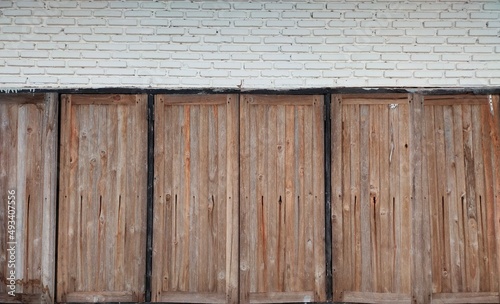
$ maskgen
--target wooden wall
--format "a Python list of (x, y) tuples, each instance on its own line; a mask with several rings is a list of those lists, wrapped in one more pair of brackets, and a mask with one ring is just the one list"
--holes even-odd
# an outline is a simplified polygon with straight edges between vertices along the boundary
[(240, 281), (241, 303), (253, 302), (259, 303), (298, 302), (321, 301), (326, 300), (325, 288), (324, 207), (323, 110), (323, 96), (279, 96), (243, 95), (240, 107), (240, 166), (241, 170), (240, 191)]
[(155, 104), (155, 175), (153, 269), (153, 300), (164, 302), (208, 302), (213, 303), (238, 302), (238, 179), (238, 95), (158, 95)]
[[(155, 154), (148, 168), (148, 108), (146, 95), (76, 94), (62, 95), (59, 103), (56, 94), (0, 95), (0, 192), (16, 189), (18, 251), (16, 265), (18, 297), (6, 297), (6, 233), (0, 233), (0, 302), (12, 303), (65, 302), (138, 302), (146, 300), (146, 208), (152, 203), (152, 302), (250, 303), (327, 301), (328, 289), (333, 289), (333, 301), (367, 303), (500, 303), (500, 108), (498, 96), (485, 95), (353, 94), (332, 95), (328, 106), (320, 95), (268, 95), (246, 94), (185, 95), (154, 95), (154, 116), (149, 119)], [(331, 138), (331, 189), (324, 189), (329, 180), (325, 174), (325, 145)], [(331, 194), (331, 230), (325, 234), (325, 199)], [(0, 226), (7, 227), (6, 204), (0, 204)], [(152, 200), (147, 198), (148, 170), (154, 170), (151, 181)], [(328, 250), (332, 249), (333, 267), (327, 270)], [(331, 133), (325, 135), (325, 126), (331, 123)], [(55, 245), (56, 219), (59, 239)], [(324, 243), (331, 232), (332, 244)], [(58, 202), (55, 193), (59, 181)]]
[(57, 300), (65, 302), (132, 302), (144, 300), (146, 221), (147, 126), (147, 99), (145, 95), (62, 95), (61, 132), (61, 171), (60, 182), (58, 232)]
[[(5, 303), (51, 302), (54, 298), (55, 240), (56, 197), (58, 117), (57, 94), (2, 94), (0, 98), (0, 191), (2, 199), (0, 206), (0, 280), (0, 302)], [(7, 198), (7, 190), (15, 190), (16, 225), (15, 223), (16, 259), (15, 263), (16, 281), (16, 297), (9, 296), (6, 279), (9, 274), (7, 248), (7, 225), (8, 221)]]

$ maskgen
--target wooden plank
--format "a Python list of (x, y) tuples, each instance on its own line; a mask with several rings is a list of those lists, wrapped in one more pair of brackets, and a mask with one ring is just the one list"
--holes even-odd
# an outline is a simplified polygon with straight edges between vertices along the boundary
[(422, 169), (422, 121), (424, 116), (423, 99), (421, 95), (411, 95), (410, 129), (411, 133), (410, 143), (412, 147), (410, 152), (412, 180), (411, 201), (412, 223), (412, 266), (411, 270), (412, 274), (412, 298), (415, 303), (430, 303), (431, 299), (431, 279), (429, 270), (431, 266), (430, 259), (430, 232), (429, 207), (424, 204), (423, 182)]
[(314, 302), (314, 292), (266, 292), (264, 293), (250, 293), (250, 303), (295, 303)]
[(344, 176), (350, 175), (350, 186), (349, 197), (347, 198), (352, 206), (353, 211), (351, 219), (352, 225), (351, 229), (352, 239), (351, 244), (353, 244), (352, 256), (353, 266), (352, 270), (353, 280), (350, 285), (352, 290), (361, 290), (362, 272), (361, 261), (362, 257), (361, 244), (361, 172), (361, 156), (364, 151), (361, 151), (360, 138), (360, 105), (353, 105), (348, 107), (343, 107), (350, 109), (347, 112), (350, 118), (345, 120), (345, 124), (344, 128), (346, 133), (346, 138), (350, 128), (350, 148), (349, 145), (349, 141), (344, 138), (346, 150), (350, 149), (350, 164), (344, 167)]
[(313, 103), (312, 99), (310, 95), (295, 95), (291, 96), (287, 95), (262, 95), (245, 95), (249, 100), (249, 104), (252, 105), (263, 104), (273, 106), (271, 105), (294, 106), (311, 106)]
[(465, 303), (499, 303), (500, 297), (498, 292), (459, 292), (457, 293), (440, 293), (432, 295), (432, 303), (440, 304)]
[(137, 296), (130, 292), (105, 291), (106, 292), (72, 292), (67, 294), (66, 298), (66, 302), (70, 303), (74, 302), (78, 303), (79, 302), (94, 302), (92, 303), (101, 302), (132, 302), (136, 300)]
[(6, 293), (0, 293), (0, 302), (2, 303), (9, 304), (14, 303), (31, 304), (48, 303), (52, 303), (52, 299), (46, 295), (42, 294), (30, 294), (22, 293), (24, 294), (16, 293), (14, 297)]
[(372, 271), (372, 254), (365, 254), (368, 252), (372, 253), (371, 244), (371, 207), (369, 183), (370, 163), (370, 158), (365, 151), (370, 151), (369, 146), (369, 126), (370, 120), (369, 111), (369, 106), (365, 105), (360, 105), (360, 151), (364, 151), (362, 155), (360, 152), (361, 185), (360, 183), (361, 232), (361, 251), (363, 254), (361, 258), (361, 291), (371, 291), (372, 289), (373, 276)]
[(343, 186), (343, 177), (342, 168), (347, 166), (345, 160), (343, 144), (343, 132), (349, 132), (348, 128), (343, 128), (344, 123), (342, 116), (342, 97), (339, 95), (332, 95), (331, 102), (331, 106), (332, 138), (331, 142), (332, 160), (332, 187), (331, 191), (332, 195), (332, 232), (333, 276), (334, 301), (340, 301), (344, 285), (348, 281), (352, 280), (352, 275), (346, 275), (346, 268), (350, 271), (352, 267), (344, 266), (344, 258), (343, 253), (345, 248), (343, 242), (344, 238), (343, 231), (344, 231), (343, 212), (345, 201), (350, 199), (350, 191), (345, 193)]
[(159, 300), (162, 302), (187, 303), (226, 303), (226, 299), (224, 294), (218, 294), (202, 292), (192, 292), (194, 293), (186, 292), (163, 292)]
[(112, 94), (73, 94), (72, 97), (72, 104), (75, 105), (131, 105), (135, 104), (136, 100), (136, 95), (116, 94), (110, 95)]
[(285, 213), (286, 212), (285, 205), (285, 139), (285, 105), (278, 105), (277, 108), (277, 174), (276, 189), (278, 196), (278, 234), (277, 238), (278, 248), (278, 259), (277, 263), (278, 275), (278, 291), (285, 291), (285, 270), (286, 262), (285, 247), (286, 249), (285, 235), (284, 231), (286, 230)]
[(17, 105), (30, 104), (39, 104), (44, 103), (44, 99), (46, 95), (41, 93), (35, 93), (31, 94), (27, 93), (23, 93), (19, 94), (17, 93), (15, 94), (1, 94), (0, 97), (0, 104), (13, 104)]
[(253, 106), (255, 115), (254, 125), (251, 126), (254, 132), (255, 146), (252, 146), (252, 150), (255, 150), (255, 163), (252, 164), (255, 169), (255, 192), (254, 201), (256, 214), (253, 217), (256, 223), (255, 230), (256, 251), (255, 252), (255, 273), (256, 285), (254, 290), (252, 287), (251, 291), (263, 292), (268, 286), (266, 269), (267, 247), (267, 222), (264, 217), (265, 213), (265, 207), (268, 199), (264, 192), (266, 183), (268, 178), (264, 172), (267, 165), (265, 156), (266, 152), (265, 146), (266, 140), (265, 135), (267, 119), (266, 118), (267, 107), (263, 106)]
[(267, 179), (266, 186), (266, 195), (268, 203), (267, 210), (268, 241), (267, 248), (267, 255), (266, 266), (267, 264), (268, 291), (274, 292), (278, 291), (278, 271), (279, 257), (278, 253), (279, 215), (279, 194), (277, 190), (277, 179), (279, 178), (277, 174), (278, 160), (278, 144), (277, 131), (278, 127), (277, 116), (277, 106), (269, 106), (266, 120), (267, 122), (267, 132), (266, 149), (267, 153), (266, 170)]
[(379, 282), (380, 276), (380, 196), (380, 177), (379, 166), (380, 158), (379, 149), (380, 143), (379, 136), (380, 138), (379, 122), (379, 114), (377, 110), (377, 106), (369, 105), (369, 148), (368, 152), (369, 156), (369, 202), (365, 203), (369, 205), (370, 213), (370, 226), (371, 242), (370, 246), (371, 264), (371, 291), (379, 291), (381, 287)]
[(240, 113), (239, 117), (240, 121), (240, 181), (240, 209), (239, 218), (240, 230), (239, 245), (240, 251), (239, 260), (239, 303), (249, 303), (250, 287), (250, 255), (252, 254), (250, 250), (250, 216), (249, 212), (250, 196), (250, 167), (251, 165), (249, 161), (250, 157), (250, 130), (249, 109), (250, 97), (242, 94), (240, 105)]
[(238, 95), (228, 95), (226, 99), (227, 103), (226, 111), (227, 115), (227, 132), (228, 136), (227, 143), (227, 180), (227, 215), (226, 219), (227, 223), (226, 232), (226, 298), (227, 303), (239, 303), (239, 287), (242, 286), (239, 280), (239, 263), (240, 251), (239, 240), (241, 227), (239, 222), (240, 210), (240, 203), (239, 199), (240, 187), (240, 164), (239, 160), (240, 146), (240, 142), (239, 107), (240, 103)]
[(325, 197), (324, 188), (324, 140), (323, 136), (324, 132), (324, 122), (323, 118), (324, 100), (322, 95), (314, 95), (313, 100), (313, 168), (312, 172), (314, 172), (313, 179), (314, 206), (313, 212), (315, 221), (314, 230), (314, 280), (315, 284), (314, 289), (314, 301), (326, 302), (326, 271), (325, 267), (326, 263), (325, 258), (325, 205), (324, 201)]
[(392, 276), (393, 284), (393, 293), (401, 293), (401, 257), (402, 253), (401, 234), (401, 213), (400, 180), (400, 164), (401, 160), (399, 140), (399, 134), (400, 106), (396, 107), (389, 107), (389, 147), (390, 151), (387, 157), (389, 162), (389, 173), (390, 178), (389, 183), (389, 202), (391, 211), (392, 233), (392, 244), (394, 247), (392, 261), (391, 261), (393, 272)]
[(355, 104), (364, 105), (377, 105), (400, 104), (407, 104), (408, 100), (407, 98), (407, 94), (389, 94), (342, 94), (342, 104), (347, 105)]
[(411, 296), (407, 294), (393, 293), (385, 293), (365, 292), (361, 292), (352, 291), (348, 292), (345, 292), (342, 301), (352, 303), (382, 303), (380, 304), (387, 303), (411, 303)]
[(425, 105), (442, 106), (465, 105), (487, 105), (488, 103), (487, 99), (480, 95), (470, 95), (465, 94), (461, 95), (433, 95), (425, 96)]
[(229, 95), (215, 94), (186, 95), (182, 94), (169, 94), (167, 95), (158, 95), (158, 100), (165, 105), (175, 105), (179, 106), (184, 105), (190, 105), (195, 106), (200, 105), (204, 106), (215, 105), (219, 105), (226, 104), (226, 97)]
[(294, 252), (297, 246), (298, 236), (294, 234), (296, 225), (294, 216), (296, 211), (296, 199), (294, 183), (295, 163), (295, 146), (294, 142), (295, 138), (294, 129), (295, 120), (293, 107), (287, 106), (285, 109), (285, 177), (285, 194), (284, 198), (285, 218), (286, 228), (283, 232), (285, 233), (285, 277), (285, 291), (290, 291), (295, 289), (294, 282), (296, 275), (296, 263), (294, 260), (296, 256)]

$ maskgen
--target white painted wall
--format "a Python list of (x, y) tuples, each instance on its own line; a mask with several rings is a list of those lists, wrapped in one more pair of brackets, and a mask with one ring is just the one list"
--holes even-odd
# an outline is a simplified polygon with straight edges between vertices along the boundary
[(282, 89), (338, 87), (500, 87), (500, 0), (412, 1), (357, 1), (346, 0), (324, 1), (144, 1), (0, 1), (0, 89), (133, 87), (144, 88), (251, 88)]

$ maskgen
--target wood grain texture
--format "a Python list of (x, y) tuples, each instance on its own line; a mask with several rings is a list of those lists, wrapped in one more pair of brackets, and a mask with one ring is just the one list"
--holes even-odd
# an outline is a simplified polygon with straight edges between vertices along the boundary
[(410, 299), (410, 262), (411, 228), (404, 224), (410, 222), (410, 191), (411, 187), (409, 146), (410, 140), (408, 95), (403, 103), (401, 96), (372, 95), (373, 101), (368, 96), (334, 95), (332, 99), (332, 210), (334, 286), (334, 300), (343, 302), (348, 293), (353, 300), (358, 295), (378, 294), (389, 299), (395, 295), (405, 295), (405, 299)]
[(381, 303), (379, 304), (388, 303), (411, 303), (411, 298), (409, 294), (387, 293), (361, 292), (355, 292), (351, 291), (349, 292), (345, 292), (342, 299), (343, 302), (354, 303)]
[(241, 175), (240, 236), (240, 281), (241, 303), (269, 301), (287, 301), (291, 299), (272, 296), (286, 293), (312, 293), (311, 301), (322, 301), (326, 300), (325, 283), (324, 237), (323, 142), (323, 102), (321, 96), (281, 96), (243, 95), (240, 110)]
[(454, 304), (477, 303), (499, 303), (500, 299), (499, 293), (491, 292), (467, 292), (465, 293), (460, 292), (456, 293), (450, 293), (432, 294), (432, 303), (443, 304), (449, 304), (456, 303)]
[[(146, 95), (98, 96), (62, 95), (61, 155), (60, 176), (58, 250), (58, 301), (81, 301), (78, 297), (73, 299), (71, 295), (82, 293), (86, 296), (99, 298), (101, 292), (114, 294), (127, 293), (127, 299), (142, 301), (144, 296), (145, 247), (146, 235), (145, 220), (147, 136)], [(84, 97), (92, 97), (91, 101), (85, 102)], [(73, 104), (74, 97), (78, 101)]]
[[(52, 303), (54, 299), (54, 284), (55, 224), (57, 152), (58, 122), (58, 102), (56, 94), (2, 94), (0, 100), (0, 191), (6, 195), (8, 190), (15, 190), (16, 232), (16, 276), (17, 282), (16, 291), (18, 295), (16, 299), (31, 302), (36, 298), (45, 303)], [(7, 259), (7, 233), (3, 233), (0, 237), (0, 271), (1, 277), (8, 277)], [(0, 222), (6, 232), (8, 217), (7, 204), (1, 204), (0, 209)], [(0, 294), (7, 292), (3, 279), (0, 285)]]
[(439, 103), (435, 103), (435, 98), (425, 96), (425, 137), (424, 153), (428, 170), (426, 175), (429, 191), (429, 205), (431, 217), (431, 230), (432, 282), (433, 302), (442, 303), (473, 303), (492, 298), (485, 293), (498, 293), (499, 288), (498, 269), (498, 250), (493, 239), (498, 237), (497, 223), (498, 213), (495, 207), (498, 203), (495, 193), (498, 171), (495, 166), (497, 162), (495, 143), (498, 143), (498, 124), (493, 120), (498, 119), (493, 96), (491, 106), (487, 96), (474, 96), (474, 103), (468, 101), (473, 97), (449, 96), (447, 100), (442, 96), (438, 97)]
[(162, 237), (155, 237), (153, 244), (153, 301), (196, 302), (226, 301), (232, 303), (237, 302), (238, 274), (238, 186), (238, 95), (212, 95), (208, 96), (188, 95), (157, 95), (155, 101), (155, 162), (154, 235)]

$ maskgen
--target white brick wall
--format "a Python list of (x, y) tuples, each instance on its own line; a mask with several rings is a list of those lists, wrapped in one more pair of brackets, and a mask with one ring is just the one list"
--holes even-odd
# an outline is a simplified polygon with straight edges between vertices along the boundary
[(500, 2), (496, 0), (449, 0), (395, 1), (391, 0), (365, 1), (340, 0), (222, 1), (211, 0), (173, 1), (152, 0), (78, 1), (0, 1), (0, 89), (132, 87), (139, 88), (241, 88), (285, 89), (334, 87), (495, 87), (500, 85)]

